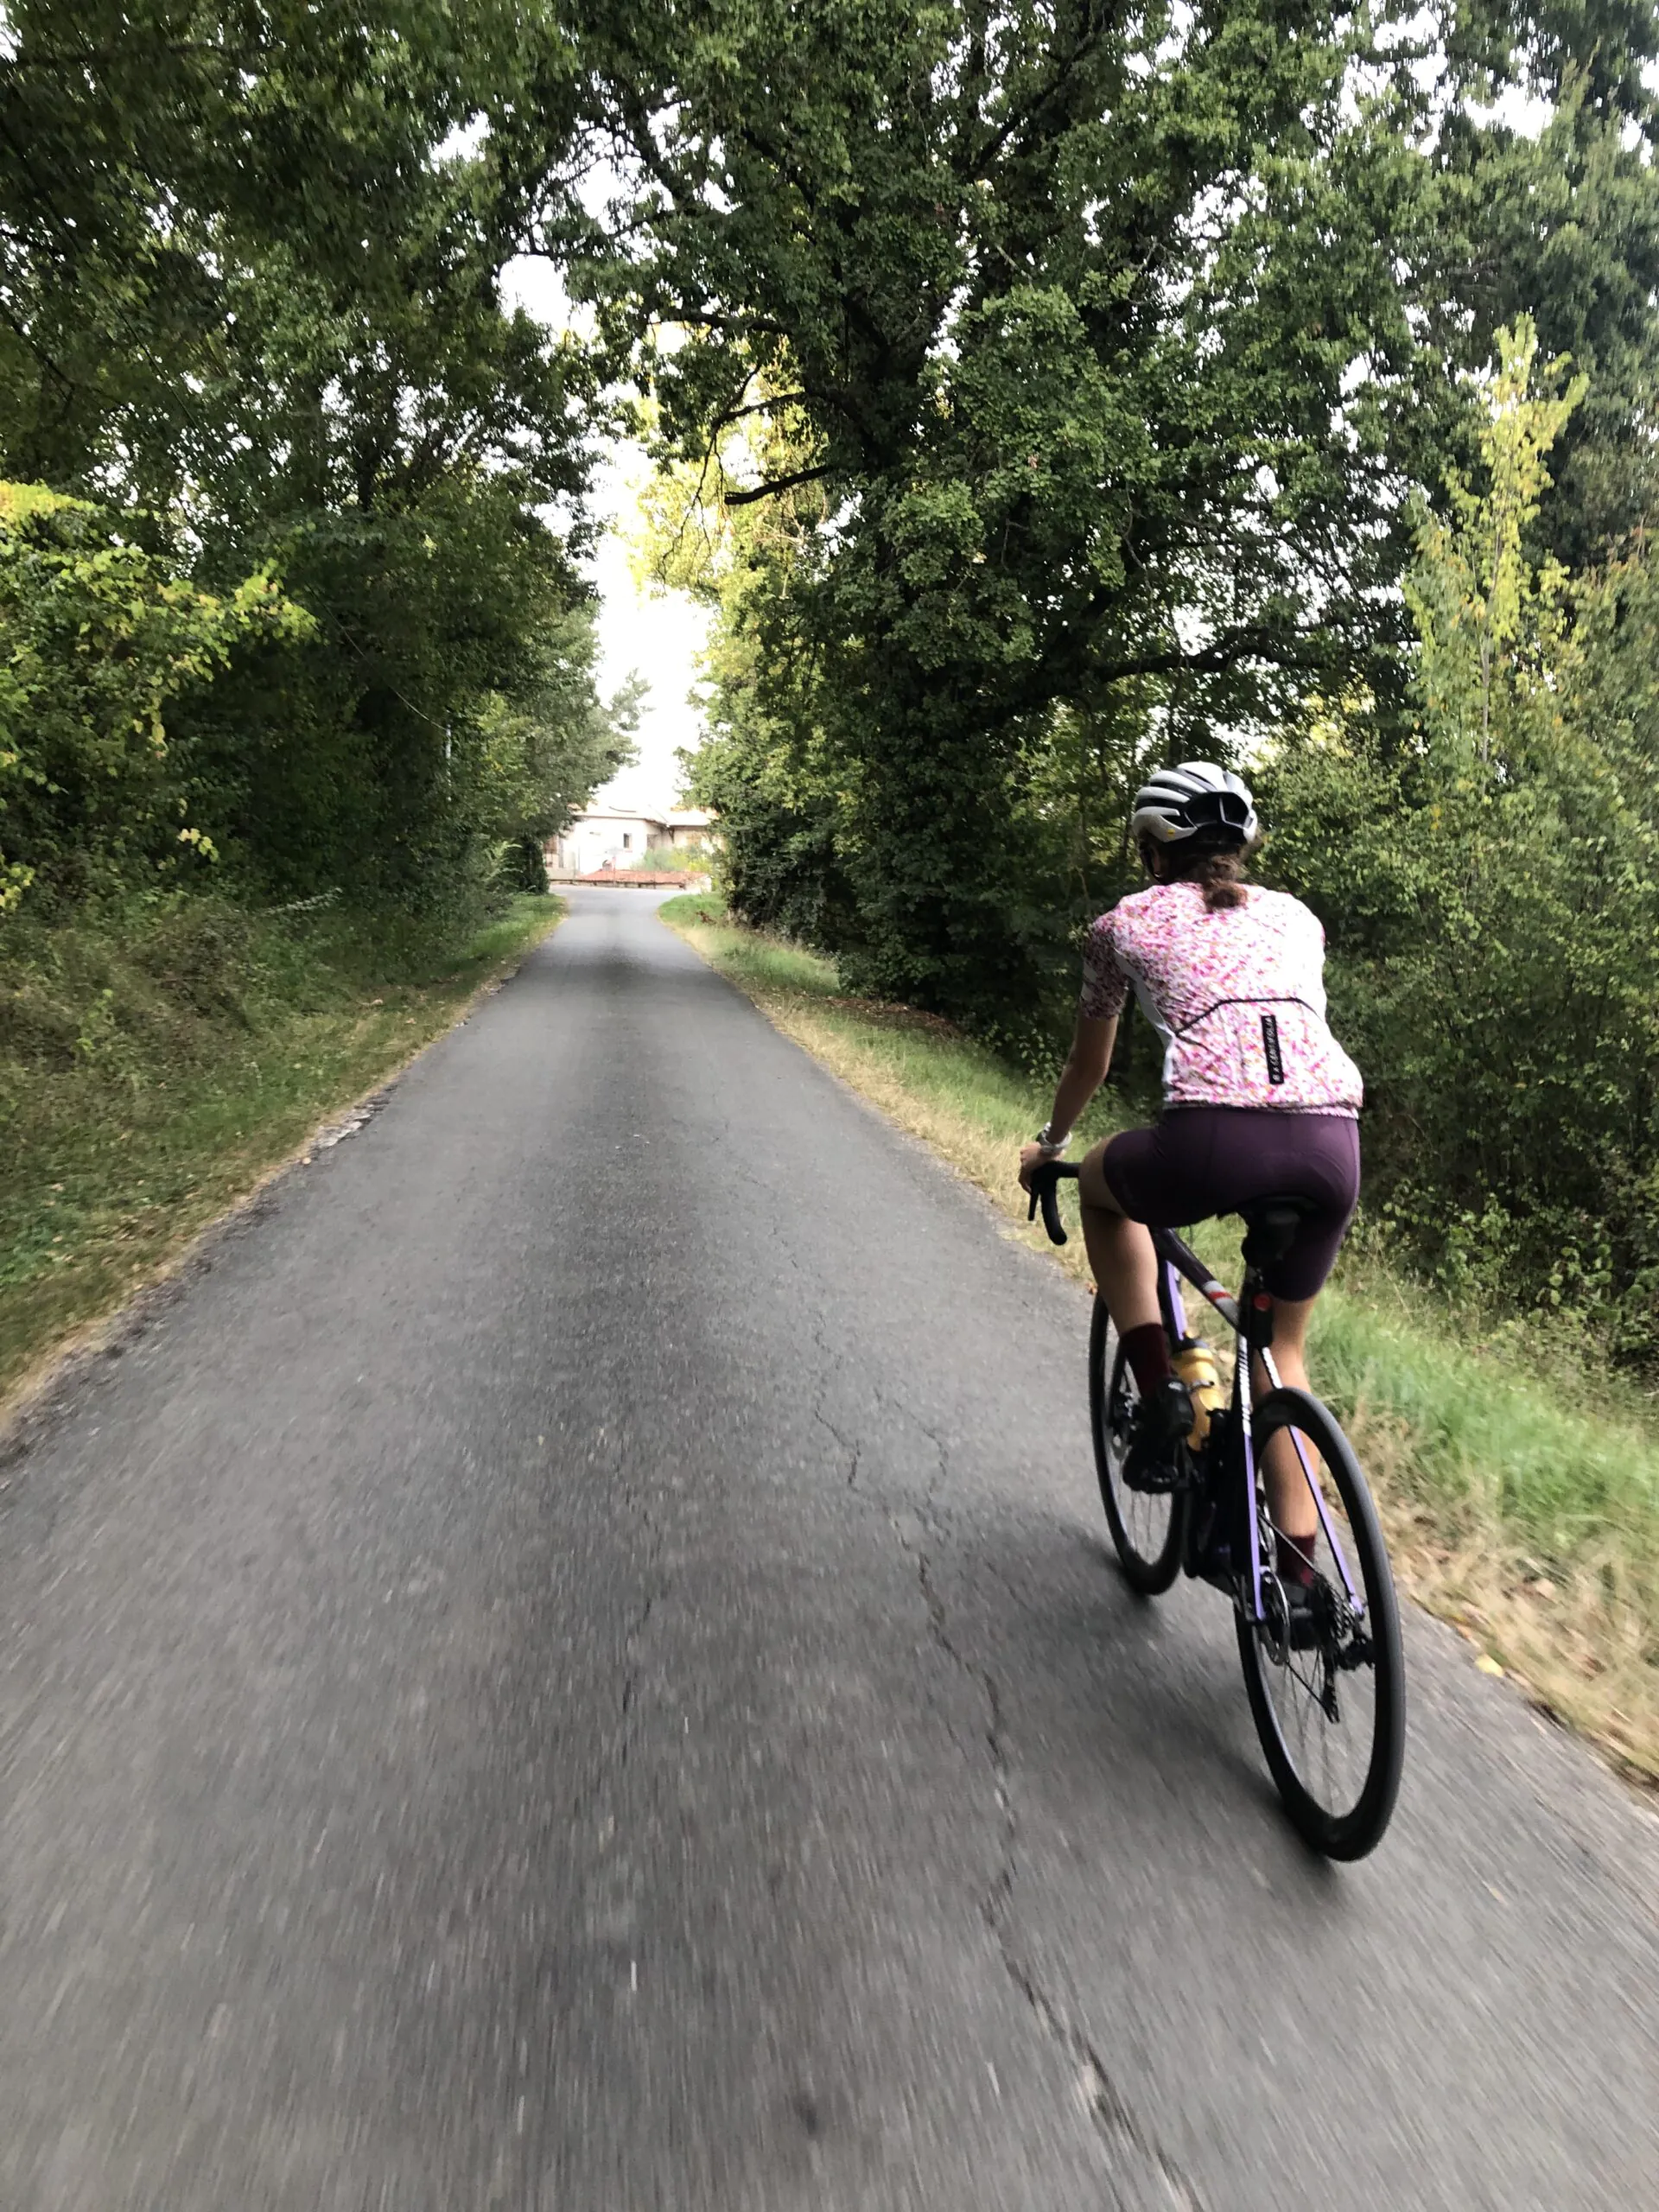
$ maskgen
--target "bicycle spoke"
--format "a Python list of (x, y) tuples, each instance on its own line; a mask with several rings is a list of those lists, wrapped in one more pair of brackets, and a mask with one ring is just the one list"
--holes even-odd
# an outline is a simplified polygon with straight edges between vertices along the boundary
[(1123, 1570), (1133, 1586), (1144, 1595), (1155, 1595), (1170, 1586), (1179, 1568), (1185, 1527), (1185, 1502), (1175, 1491), (1154, 1492), (1131, 1488), (1123, 1478), (1139, 1399), (1137, 1389), (1103, 1304), (1096, 1306), (1090, 1341), (1090, 1398), (1097, 1476), (1109, 1528)]
[[(1260, 1497), (1267, 1619), (1260, 1626), (1241, 1620), (1240, 1631), (1258, 1719), (1276, 1776), (1306, 1830), (1326, 1849), (1369, 1848), (1385, 1821), (1398, 1771), (1399, 1721), (1398, 1639), (1385, 1560), (1352, 1453), (1323, 1408), (1299, 1394), (1282, 1391), (1263, 1408), (1257, 1442), (1263, 1484)], [(1295, 1536), (1282, 1541), (1267, 1505), (1268, 1494), (1279, 1496)], [(1317, 1485), (1318, 1529), (1303, 1535), (1312, 1503), (1306, 1485)], [(1374, 1630), (1379, 1607), (1386, 1628), (1382, 1672)], [(1270, 1469), (1288, 1481), (1281, 1494), (1265, 1478)], [(1355, 1525), (1356, 1507), (1370, 1517), (1366, 1529)], [(1341, 1472), (1330, 1461), (1333, 1452), (1344, 1459)]]

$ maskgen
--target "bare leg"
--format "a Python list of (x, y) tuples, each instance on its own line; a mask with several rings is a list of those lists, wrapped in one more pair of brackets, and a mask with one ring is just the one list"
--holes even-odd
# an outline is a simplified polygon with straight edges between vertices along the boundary
[(1159, 1322), (1157, 1261), (1148, 1230), (1124, 1217), (1101, 1171), (1104, 1143), (1093, 1147), (1082, 1162), (1078, 1185), (1084, 1241), (1096, 1281), (1121, 1336), (1135, 1327)]
[[(1100, 1169), (1103, 1143), (1094, 1147), (1082, 1163), (1078, 1184), (1084, 1236), (1096, 1283), (1119, 1332), (1161, 1319), (1158, 1301), (1158, 1262), (1148, 1230), (1124, 1217)], [(1269, 1506), (1276, 1529), (1296, 1543), (1308, 1542), (1319, 1531), (1317, 1510), (1290, 1433), (1282, 1432), (1268, 1445), (1264, 1471)], [(1306, 1389), (1306, 1338), (1314, 1300), (1274, 1301), (1272, 1352), (1283, 1384)], [(1258, 1397), (1271, 1387), (1259, 1357), (1253, 1363), (1253, 1384)]]
[[(1281, 1432), (1270, 1441), (1266, 1455), (1265, 1479), (1269, 1506), (1276, 1529), (1299, 1544), (1317, 1535), (1319, 1525), (1317, 1509), (1289, 1432)], [(1272, 1354), (1282, 1382), (1288, 1387), (1308, 1388), (1305, 1354), (1306, 1332), (1315, 1300), (1274, 1300)], [(1257, 1394), (1264, 1394), (1270, 1385), (1259, 1356), (1253, 1363), (1253, 1384)]]

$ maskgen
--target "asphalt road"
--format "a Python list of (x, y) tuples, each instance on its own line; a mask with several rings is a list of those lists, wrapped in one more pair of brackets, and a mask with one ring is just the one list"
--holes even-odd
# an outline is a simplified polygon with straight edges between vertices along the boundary
[(79, 1372), (12, 1467), (0, 1529), (0, 2204), (6, 2212), (830, 2212), (1198, 2206), (1221, 2212), (1643, 2207), (1659, 2202), (1659, 1822), (1428, 1622), (1411, 1626), (1412, 1730), (1401, 1811), (1380, 1855), (1348, 1871), (1310, 1860), (1280, 1816), (1255, 1748), (1224, 1607), (1207, 1591), (1136, 1604), (1107, 1564), (1085, 1434), (1083, 1295), (1001, 1233), (989, 1208), (820, 1071), (657, 922), (649, 897), (594, 891), (507, 988), (415, 1065), (361, 1132), (287, 1174), (126, 1343)]

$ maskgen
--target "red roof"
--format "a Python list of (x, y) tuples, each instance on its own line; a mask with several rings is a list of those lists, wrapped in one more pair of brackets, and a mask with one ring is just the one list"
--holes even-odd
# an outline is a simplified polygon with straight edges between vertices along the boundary
[(684, 886), (689, 880), (684, 873), (644, 870), (626, 870), (602, 867), (579, 879), (583, 883), (600, 883), (638, 887)]

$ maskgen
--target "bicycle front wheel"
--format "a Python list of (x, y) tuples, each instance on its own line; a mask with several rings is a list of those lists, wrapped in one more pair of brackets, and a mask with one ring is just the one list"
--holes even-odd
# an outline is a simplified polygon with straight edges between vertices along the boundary
[(1183, 1556), (1189, 1493), (1185, 1491), (1151, 1493), (1129, 1488), (1122, 1479), (1139, 1394), (1103, 1297), (1096, 1294), (1090, 1340), (1090, 1403), (1096, 1471), (1108, 1524), (1126, 1580), (1142, 1595), (1158, 1595), (1167, 1590), (1179, 1574)]
[[(1236, 1619), (1239, 1649), (1255, 1722), (1272, 1774), (1294, 1823), (1310, 1844), (1332, 1859), (1356, 1859), (1372, 1851), (1386, 1830), (1397, 1796), (1404, 1750), (1404, 1667), (1397, 1602), (1375, 1506), (1351, 1446), (1330, 1411), (1306, 1391), (1281, 1388), (1260, 1402), (1252, 1431), (1257, 1478), (1256, 1510), (1264, 1548), (1264, 1620)], [(1277, 1536), (1263, 1480), (1267, 1447), (1276, 1440), (1281, 1454), (1288, 1447), (1322, 1506), (1319, 1531), (1306, 1551), (1313, 1573), (1305, 1602), (1293, 1608), (1274, 1569)]]

